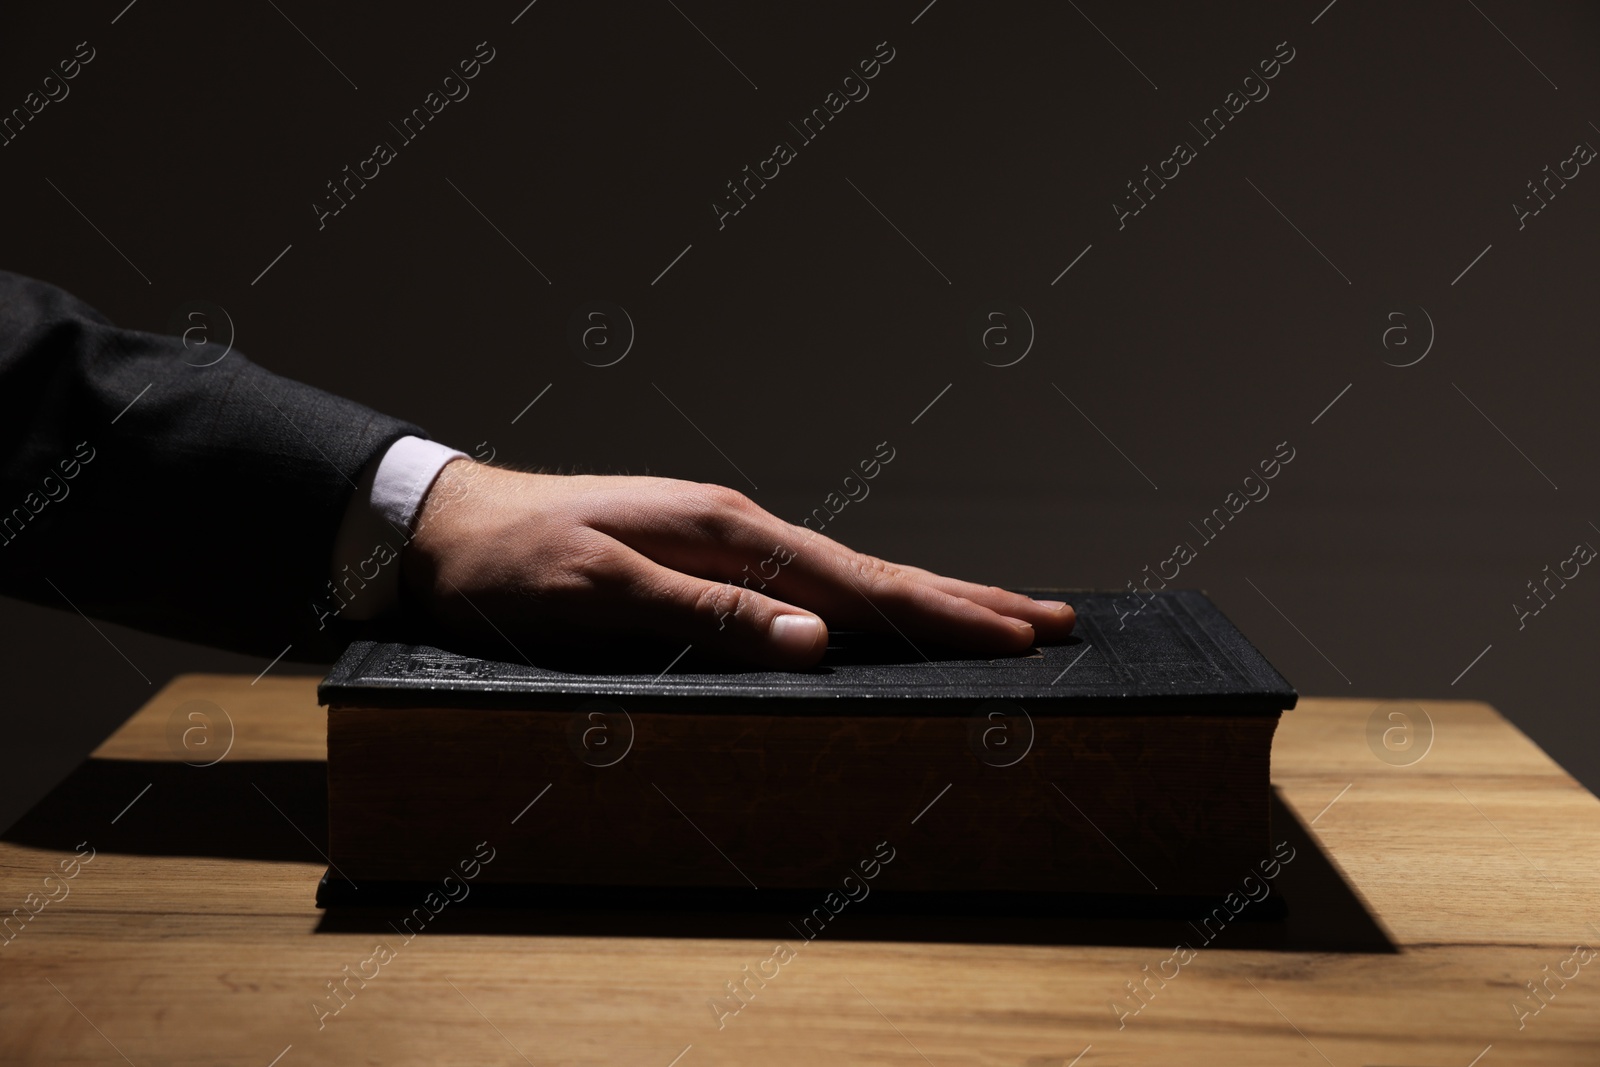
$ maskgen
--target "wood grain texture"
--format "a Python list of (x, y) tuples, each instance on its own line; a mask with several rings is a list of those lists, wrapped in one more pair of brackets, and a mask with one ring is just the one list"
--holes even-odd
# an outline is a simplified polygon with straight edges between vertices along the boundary
[[(316, 792), (326, 727), (309, 680), (181, 677), (166, 688), (0, 843), (0, 917), (66, 885), (0, 947), (0, 1062), (24, 1064), (300, 1064), (309, 1063), (482, 1064), (695, 1064), (1070, 1065), (1182, 1063), (1388, 1065), (1594, 1064), (1600, 1056), (1600, 959), (1564, 982), (1551, 978), (1580, 945), (1600, 943), (1600, 804), (1488, 707), (1429, 702), (1433, 747), (1413, 766), (1391, 766), (1373, 755), (1365, 730), (1377, 702), (1307, 699), (1285, 716), (1275, 738), (1273, 776), (1298, 853), (1274, 884), (1291, 907), (1285, 923), (1249, 923), (1247, 911), (1207, 944), (1171, 925), (1109, 920), (1074, 928), (967, 915), (899, 926), (844, 910), (814, 942), (783, 932), (783, 916), (745, 917), (771, 934), (718, 935), (718, 917), (617, 915), (481, 916), (449, 904), (410, 942), (370, 915), (335, 922), (312, 906), (326, 821)], [(169, 718), (189, 700), (215, 702), (234, 724), (234, 747), (213, 767), (170, 737)], [(1134, 1015), (1124, 984), (1161, 970), (1182, 937), (1194, 951)], [(724, 984), (764, 971), (781, 939), (793, 954), (732, 1013)], [(349, 980), (383, 940), (394, 952), (369, 981)], [(85, 841), (95, 857), (64, 882), (60, 869)], [(343, 979), (349, 990), (337, 1014), (318, 1015), (338, 1005), (325, 983)], [(1542, 1010), (1523, 983), (1548, 979)], [(903, 833), (904, 850), (938, 842)]]

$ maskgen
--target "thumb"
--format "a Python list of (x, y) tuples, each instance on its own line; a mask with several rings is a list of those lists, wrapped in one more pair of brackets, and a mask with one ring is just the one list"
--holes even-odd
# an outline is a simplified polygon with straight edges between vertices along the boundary
[(732, 658), (779, 669), (798, 670), (817, 665), (826, 650), (828, 631), (821, 617), (748, 588), (726, 582), (712, 582), (643, 561), (643, 572), (636, 578), (642, 595), (638, 606), (645, 609), (640, 620), (652, 633), (677, 640), (689, 639), (696, 647)]

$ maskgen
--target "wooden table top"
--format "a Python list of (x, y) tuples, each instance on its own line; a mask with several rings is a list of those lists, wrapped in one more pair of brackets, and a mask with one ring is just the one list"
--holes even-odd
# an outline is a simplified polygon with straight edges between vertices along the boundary
[[(497, 913), (446, 903), (410, 941), (388, 926), (390, 911), (327, 914), (314, 906), (325, 826), (325, 723), (311, 680), (188, 676), (174, 680), (0, 841), (0, 1062), (28, 1064), (539, 1064), (671, 1065), (848, 1063), (911, 1065), (1307, 1064), (1466, 1067), (1600, 1063), (1600, 803), (1487, 705), (1459, 702), (1385, 705), (1377, 729), (1415, 730), (1413, 747), (1396, 755), (1368, 727), (1379, 702), (1306, 698), (1284, 717), (1273, 749), (1276, 833), (1294, 856), (1265, 887), (1288, 906), (1288, 918), (1268, 921), (1265, 901), (1203, 931), (1178, 919), (971, 914), (941, 917), (841, 913), (814, 942), (796, 937), (787, 914)], [(938, 847), (936, 818), (896, 832), (895, 848)], [(729, 998), (727, 982), (745, 982), (742, 1001)]]

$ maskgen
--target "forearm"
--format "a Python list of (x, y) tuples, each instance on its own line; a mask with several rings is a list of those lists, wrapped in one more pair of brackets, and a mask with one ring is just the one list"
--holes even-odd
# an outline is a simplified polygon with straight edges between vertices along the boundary
[(168, 635), (271, 656), (294, 644), (298, 655), (333, 655), (348, 636), (349, 624), (319, 625), (312, 604), (326, 594), (334, 537), (362, 471), (395, 439), (420, 429), (267, 371), (234, 352), (212, 366), (194, 367), (180, 339), (115, 328), (85, 304), (46, 284), (0, 272), (0, 592), (64, 609), (69, 601), (87, 614)]

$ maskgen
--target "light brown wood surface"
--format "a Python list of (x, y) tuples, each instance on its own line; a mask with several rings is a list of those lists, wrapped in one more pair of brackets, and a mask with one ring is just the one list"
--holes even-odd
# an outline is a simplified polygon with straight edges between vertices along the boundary
[[(1426, 757), (1405, 767), (1375, 757), (1365, 728), (1378, 701), (1305, 699), (1282, 719), (1272, 758), (1283, 832), (1300, 846), (1276, 884), (1291, 910), (1286, 923), (1234, 922), (1203, 947), (1120, 1028), (1110, 1002), (1171, 954), (1185, 924), (1110, 919), (1078, 925), (965, 916), (899, 927), (843, 912), (817, 940), (804, 943), (773, 916), (770, 936), (719, 936), (712, 921), (603, 915), (487, 918), (451, 904), (410, 943), (381, 928), (334, 930), (312, 898), (325, 864), (291, 821), (317, 833), (325, 726), (311, 680), (188, 676), (166, 687), (0, 843), (0, 918), (57, 894), (0, 946), (0, 1062), (24, 1064), (588, 1064), (696, 1067), (703, 1064), (1066, 1065), (1159, 1064), (1505, 1065), (1600, 1064), (1600, 957), (1548, 988), (1546, 1007), (1519, 1020), (1510, 1001), (1537, 1006), (1522, 984), (1553, 975), (1580, 945), (1600, 949), (1600, 803), (1488, 706), (1427, 701), (1435, 736)], [(797, 953), (722, 1026), (708, 1002), (771, 955), (781, 939)], [(383, 940), (395, 954), (321, 1026), (313, 1002), (328, 1000), (326, 984), (369, 959)], [(235, 736), (225, 758), (208, 768), (228, 730), (219, 718), (185, 747), (170, 718), (191, 699), (225, 708)], [(938, 847), (937, 806), (915, 826), (885, 830), (898, 849)], [(84, 841), (95, 857), (64, 882), (58, 867)]]

